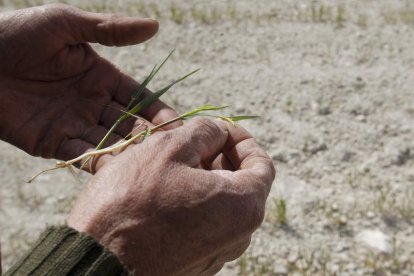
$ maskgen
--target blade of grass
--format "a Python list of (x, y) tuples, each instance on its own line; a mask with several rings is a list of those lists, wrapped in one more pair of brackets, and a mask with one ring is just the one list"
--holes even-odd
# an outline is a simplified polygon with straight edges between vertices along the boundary
[(174, 53), (175, 49), (173, 49), (169, 54), (163, 61), (159, 66), (155, 65), (150, 73), (132, 94), (131, 99), (126, 108), (127, 112), (120, 116), (107, 133), (97, 146), (96, 149), (101, 149), (115, 130), (124, 120), (128, 119), (128, 118), (132, 115), (128, 113), (137, 114), (129, 111), (129, 110), (134, 107), (141, 96), (144, 92), (148, 84), (164, 65), (167, 61), (172, 55)]
[(200, 69), (197, 69), (176, 80), (171, 83), (163, 88), (152, 94), (143, 99), (142, 101), (137, 104), (125, 114), (123, 115), (129, 117), (129, 113), (136, 114), (140, 111), (146, 108), (152, 104), (160, 97), (165, 93), (173, 86), (178, 83), (184, 80), (190, 76), (196, 73)]
[(226, 121), (230, 123), (234, 126), (236, 126), (236, 122), (238, 121), (252, 119), (258, 118), (260, 116), (229, 116), (231, 117), (223, 116), (215, 116), (219, 119)]
[(175, 49), (174, 48), (159, 66), (155, 65), (148, 77), (141, 83), (131, 97), (131, 100), (128, 105), (126, 109), (128, 110), (134, 106), (137, 102), (145, 90), (145, 89), (148, 84), (159, 71), (164, 65), (167, 61), (172, 55), (174, 53)]
[(177, 117), (153, 127), (145, 130), (124, 141), (120, 141), (120, 142), (106, 148), (87, 152), (71, 160), (65, 162), (61, 161), (56, 162), (55, 167), (41, 171), (30, 178), (26, 182), (30, 183), (31, 182), (40, 175), (46, 172), (58, 169), (69, 167), (76, 163), (86, 159), (88, 159), (105, 154), (110, 154), (122, 150), (131, 144), (137, 142), (135, 141), (141, 137), (145, 138), (144, 139), (156, 131), (168, 125), (177, 121), (187, 119), (197, 115), (204, 116), (209, 116), (222, 119), (225, 118), (230, 121), (231, 124), (235, 123), (231, 119), (237, 121), (256, 118), (259, 116), (238, 116), (230, 117), (211, 115), (202, 112), (204, 111), (225, 109), (228, 106), (219, 106), (207, 105), (196, 108)]
[(146, 108), (152, 104), (160, 97), (165, 93), (173, 86), (178, 83), (184, 80), (190, 76), (200, 70), (198, 69), (197, 69), (174, 81), (165, 87), (152, 94), (151, 94), (138, 103), (132, 108), (127, 111), (121, 116), (120, 116), (116, 122), (106, 134), (99, 144), (97, 145), (96, 149), (102, 149), (105, 144), (108, 140), (119, 124), (128, 118), (131, 117), (131, 114), (136, 114), (140, 111)]

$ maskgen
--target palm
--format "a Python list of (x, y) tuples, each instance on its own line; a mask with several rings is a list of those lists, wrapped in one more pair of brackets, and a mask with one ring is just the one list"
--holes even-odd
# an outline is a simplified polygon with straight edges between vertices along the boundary
[[(4, 80), (0, 114), (0, 137), (34, 155), (64, 159), (72, 158), (95, 146), (114, 122), (129, 99), (130, 95), (137, 84), (134, 80), (123, 74), (111, 64), (100, 56), (88, 45), (87, 41), (98, 42), (108, 45), (122, 45), (135, 43), (146, 39), (153, 34), (141, 34), (141, 38), (136, 35), (130, 42), (127, 37), (128, 33), (122, 33), (122, 29), (117, 33), (107, 27), (99, 29), (88, 29), (80, 30), (81, 25), (100, 20), (89, 14), (80, 14), (79, 10), (61, 6), (47, 10), (36, 9), (31, 13), (24, 13), (20, 18), (17, 35), (10, 31), (5, 32), (6, 50), (0, 53), (5, 53), (0, 66), (0, 79)], [(159, 102), (143, 116), (153, 120), (163, 110), (166, 117), (175, 113)], [(129, 121), (120, 129), (113, 139), (120, 138), (134, 123)], [(113, 35), (105, 37), (105, 31)]]

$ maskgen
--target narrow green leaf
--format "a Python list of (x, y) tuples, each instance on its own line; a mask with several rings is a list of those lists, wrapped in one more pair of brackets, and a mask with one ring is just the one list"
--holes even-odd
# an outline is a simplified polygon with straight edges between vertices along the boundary
[(230, 117), (222, 116), (217, 116), (217, 118), (224, 120), (230, 123), (234, 126), (235, 126), (237, 121), (252, 119), (259, 117), (257, 116), (234, 116)]
[(109, 138), (116, 129), (120, 124), (122, 122), (137, 113), (129, 112), (131, 108), (138, 104), (137, 102), (141, 96), (144, 92), (148, 84), (159, 71), (174, 52), (175, 50), (174, 48), (159, 66), (155, 65), (151, 71), (150, 73), (131, 95), (131, 99), (128, 104), (126, 108), (127, 111), (122, 114), (117, 120), (111, 128), (106, 134), (97, 146), (96, 149), (102, 149), (105, 144), (108, 140)]
[(229, 118), (233, 121), (235, 122), (244, 120), (255, 119), (261, 117), (259, 116), (233, 116), (231, 117), (227, 117)]
[(171, 57), (175, 50), (174, 48), (159, 66), (155, 65), (151, 72), (145, 80), (139, 85), (137, 89), (133, 94), (131, 98), (130, 106), (126, 109), (130, 109), (134, 104), (135, 106), (136, 102), (140, 97), (145, 90), (145, 89), (148, 84), (159, 71), (164, 65), (169, 58)]
[(221, 106), (217, 106), (211, 105), (210, 104), (208, 105), (201, 106), (195, 109), (195, 110), (206, 111), (220, 110), (226, 108), (230, 106), (228, 105)]
[(204, 111), (209, 111), (220, 110), (225, 108), (229, 106), (228, 105), (224, 106), (205, 105), (204, 105), (196, 108), (190, 111), (183, 114), (184, 117), (188, 117), (195, 116), (200, 113)]
[[(141, 110), (146, 108), (152, 104), (160, 97), (165, 93), (173, 86), (178, 83), (184, 80), (190, 76), (200, 70), (198, 69), (197, 69), (178, 79), (174, 81), (165, 87), (150, 95), (145, 98), (128, 111), (128, 113), (136, 114)], [(124, 114), (124, 116), (129, 116), (128, 114)]]

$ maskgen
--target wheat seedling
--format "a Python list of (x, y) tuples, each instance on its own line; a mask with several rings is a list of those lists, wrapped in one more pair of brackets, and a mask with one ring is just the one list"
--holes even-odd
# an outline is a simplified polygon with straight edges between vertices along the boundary
[(179, 116), (175, 118), (165, 122), (153, 127), (140, 132), (137, 134), (126, 140), (105, 148), (91, 151), (85, 153), (73, 159), (66, 161), (56, 161), (55, 167), (44, 170), (36, 174), (26, 181), (29, 183), (31, 182), (40, 175), (46, 172), (58, 169), (67, 168), (70, 170), (74, 170), (72, 166), (81, 161), (87, 159), (99, 157), (100, 155), (107, 154), (112, 154), (121, 151), (141, 138), (145, 138), (144, 139), (156, 131), (161, 129), (166, 126), (172, 123), (176, 122), (180, 120), (185, 120), (197, 116), (203, 116), (212, 117), (230, 122), (231, 124), (235, 125), (237, 121), (245, 120), (250, 119), (257, 118), (257, 116), (228, 116), (216, 115), (204, 113), (204, 111), (211, 111), (224, 109), (229, 106), (220, 106), (206, 105), (194, 109)]
[[(95, 150), (87, 152), (73, 159), (66, 161), (57, 161), (54, 167), (44, 170), (36, 174), (26, 181), (30, 183), (36, 178), (43, 173), (59, 169), (67, 168), (71, 173), (76, 175), (73, 168), (74, 165), (80, 162), (82, 163), (81, 168), (83, 168), (85, 164), (92, 161), (92, 159), (104, 154), (112, 154), (123, 150), (130, 145), (137, 142), (140, 139), (144, 139), (156, 131), (170, 124), (181, 120), (185, 120), (197, 116), (202, 116), (211, 117), (227, 121), (233, 125), (236, 125), (236, 122), (249, 119), (257, 118), (257, 116), (230, 116), (216, 115), (205, 112), (208, 111), (215, 111), (224, 109), (229, 106), (224, 106), (204, 105), (187, 112), (170, 120), (140, 132), (135, 135), (130, 134), (125, 138), (126, 139), (104, 149), (103, 147), (114, 131), (120, 124), (131, 116), (135, 117), (138, 112), (149, 106), (165, 93), (173, 86), (198, 71), (198, 69), (193, 71), (186, 75), (174, 81), (163, 88), (139, 101), (140, 97), (144, 92), (147, 85), (159, 71), (165, 63), (170, 57), (174, 51), (173, 50), (159, 66), (155, 66), (147, 77), (132, 95), (126, 111), (121, 110), (122, 114), (114, 124), (98, 145)], [(133, 136), (130, 138), (126, 138), (130, 136)]]

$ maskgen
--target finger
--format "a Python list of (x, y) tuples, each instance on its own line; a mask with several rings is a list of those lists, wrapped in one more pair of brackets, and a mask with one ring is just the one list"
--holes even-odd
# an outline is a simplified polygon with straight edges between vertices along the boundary
[(215, 255), (212, 259), (210, 256), (210, 260), (211, 259), (201, 271), (194, 271), (193, 274), (202, 275), (214, 275), (223, 267), (226, 262), (232, 261), (236, 259), (242, 255), (246, 250), (250, 244), (251, 238), (250, 234), (249, 236), (245, 237), (240, 241), (236, 242), (232, 244), (226, 244), (224, 248), (220, 250), (216, 250)]
[[(58, 159), (67, 161), (76, 158), (80, 156), (86, 152), (93, 151), (95, 150), (95, 146), (92, 144), (80, 139), (71, 139), (62, 143), (56, 155), (57, 160)], [(75, 166), (80, 167), (87, 172), (94, 173), (100, 168), (107, 163), (112, 160), (113, 156), (109, 154), (104, 154), (106, 155), (102, 155), (91, 158), (93, 159), (88, 158), (88, 164), (83, 164), (87, 160), (83, 160), (74, 164)]]
[[(106, 127), (98, 125), (94, 125), (96, 126), (89, 127), (80, 137), (80, 139), (84, 140), (84, 141), (93, 145), (96, 147), (107, 133), (108, 129)], [(109, 137), (109, 138), (104, 147), (110, 146), (123, 139), (123, 137), (119, 135), (115, 134), (114, 134)]]
[[(154, 125), (157, 125), (177, 117), (178, 113), (173, 109), (169, 106), (158, 99), (150, 106), (143, 110), (139, 112), (141, 116)], [(116, 92), (113, 97), (113, 99), (119, 102), (122, 106), (127, 106), (131, 99), (131, 96), (136, 89), (139, 85), (134, 79), (127, 75), (122, 74), (120, 84)], [(163, 128), (166, 130), (172, 129), (178, 127), (183, 124), (179, 121), (169, 125)], [(143, 94), (139, 100), (141, 100), (153, 94), (146, 88)]]
[[(128, 114), (122, 111), (125, 111), (125, 107), (116, 102), (112, 102), (107, 104), (101, 113), (100, 122), (102, 125), (109, 129), (113, 127), (113, 126), (122, 115)], [(139, 126), (143, 125), (147, 128), (148, 127), (153, 127), (152, 123), (151, 123), (137, 115), (130, 115), (130, 117), (122, 122), (115, 128), (114, 133), (118, 134), (123, 138), (132, 133), (136, 133), (136, 128), (139, 128)]]
[(245, 129), (240, 126), (234, 127), (227, 123), (224, 123), (228, 125), (229, 136), (226, 144), (224, 148), (224, 153), (236, 169), (235, 175), (240, 179), (246, 179), (246, 177), (252, 178), (257, 180), (257, 182), (261, 182), (265, 184), (269, 190), (272, 183), (275, 177), (275, 169), (272, 161), (265, 151), (260, 147), (252, 136)]
[(228, 135), (225, 129), (223, 129), (216, 123), (210, 120), (202, 118), (197, 118), (189, 121), (186, 125), (170, 131), (166, 137), (172, 137), (173, 141), (169, 143), (172, 148), (170, 152), (172, 158), (178, 159), (191, 167), (197, 167), (205, 160), (218, 155), (222, 150), (226, 142)]
[(203, 271), (198, 275), (214, 275), (220, 271), (223, 267), (226, 262), (229, 262), (234, 260), (240, 257), (247, 249), (250, 244), (251, 236), (248, 236), (248, 237), (237, 243), (231, 246), (228, 246), (218, 253), (218, 256), (214, 258), (213, 262)]
[(234, 171), (235, 169), (232, 163), (228, 158), (227, 156), (222, 153), (221, 153), (211, 162), (210, 169), (213, 170), (223, 170)]
[[(107, 163), (112, 160), (112, 158), (120, 154), (126, 150), (135, 146), (136, 143), (140, 143), (144, 140), (144, 135), (137, 137), (132, 137), (139, 134), (153, 126), (145, 120), (136, 120), (131, 131), (121, 139), (119, 139), (115, 142), (123, 141), (126, 139), (134, 139), (134, 143), (122, 148), (116, 150), (107, 154), (102, 155), (98, 155), (93, 158), (89, 167), (94, 168), (89, 171), (97, 171), (101, 168)], [(121, 138), (121, 137), (117, 135), (114, 136)]]
[(211, 267), (207, 270), (197, 275), (201, 276), (208, 276), (215, 275), (223, 268), (224, 264), (225, 263), (218, 263), (220, 264), (216, 264)]
[(229, 246), (225, 248), (220, 252), (220, 256), (217, 260), (217, 263), (224, 263), (232, 261), (238, 258), (246, 251), (250, 244), (251, 240), (251, 236), (249, 234), (248, 236), (244, 238), (240, 241), (231, 246)]
[(69, 139), (62, 142), (62, 143), (58, 149), (56, 154), (56, 158), (61, 160), (65, 160), (65, 161), (73, 159), (81, 155), (87, 151), (92, 150), (96, 147), (92, 144), (81, 139)]
[(55, 7), (61, 10), (64, 16), (66, 16), (71, 28), (73, 37), (76, 41), (73, 43), (82, 43), (86, 42), (99, 43), (108, 46), (121, 46), (132, 45), (144, 42), (153, 36), (158, 30), (158, 22), (152, 19), (142, 19), (118, 16), (107, 14), (87, 12), (80, 9), (64, 5), (60, 5)]

